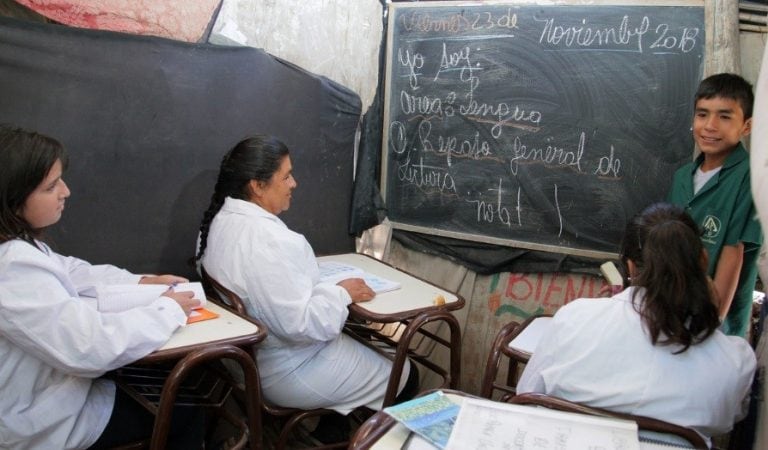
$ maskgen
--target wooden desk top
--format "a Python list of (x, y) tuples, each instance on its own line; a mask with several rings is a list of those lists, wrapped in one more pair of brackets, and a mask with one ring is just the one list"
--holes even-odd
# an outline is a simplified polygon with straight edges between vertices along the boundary
[[(466, 301), (460, 296), (389, 265), (370, 256), (354, 253), (344, 254), (319, 257), (318, 261), (335, 261), (354, 266), (380, 277), (401, 283), (401, 288), (393, 291), (377, 294), (375, 298), (368, 302), (350, 304), (350, 310), (355, 316), (368, 320), (384, 323), (398, 321), (414, 317), (421, 312), (440, 308), (448, 310), (462, 309)], [(435, 305), (435, 301), (440, 295), (444, 298), (445, 304), (441, 306)]]
[(229, 310), (222, 307), (211, 301), (208, 301), (205, 308), (220, 315), (217, 318), (190, 324), (177, 330), (166, 344), (156, 351), (138, 361), (144, 363), (150, 363), (180, 358), (202, 345), (227, 344), (240, 347), (253, 345), (263, 340), (267, 333), (266, 327), (253, 320), (239, 316)]

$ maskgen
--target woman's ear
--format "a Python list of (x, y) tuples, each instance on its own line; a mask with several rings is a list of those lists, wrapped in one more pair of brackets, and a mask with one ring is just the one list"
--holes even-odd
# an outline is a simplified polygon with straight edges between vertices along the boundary
[(263, 188), (262, 183), (257, 180), (253, 179), (248, 182), (249, 191), (250, 195), (249, 196), (252, 201), (261, 197), (263, 192)]
[(743, 138), (747, 136), (751, 133), (752, 127), (752, 122), (753, 120), (754, 119), (750, 118), (745, 121), (743, 128), (742, 126), (741, 135), (742, 139)]
[(637, 274), (637, 265), (631, 259), (627, 258), (626, 261), (627, 268), (629, 273), (628, 275), (629, 279), (635, 278)]

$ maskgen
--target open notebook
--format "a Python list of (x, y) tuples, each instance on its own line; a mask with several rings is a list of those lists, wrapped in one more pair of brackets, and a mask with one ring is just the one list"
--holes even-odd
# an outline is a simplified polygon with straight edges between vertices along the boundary
[(646, 447), (639, 442), (637, 424), (632, 421), (564, 412), (543, 408), (502, 403), (483, 399), (466, 398), (455, 404), (447, 395), (439, 391), (384, 409), (386, 413), (414, 432), (400, 447), (407, 450), (424, 449), (470, 450), (491, 449), (550, 449), (573, 450), (591, 449), (614, 450), (641, 450), (662, 447)]
[[(170, 288), (168, 285), (160, 284), (105, 284), (92, 286), (81, 291), (80, 295), (96, 298), (99, 312), (121, 312), (133, 308), (149, 305)], [(188, 324), (217, 317), (218, 315), (204, 308), (207, 302), (201, 282), (190, 282), (175, 284), (172, 289), (177, 292), (193, 291), (193, 298), (200, 301), (200, 305), (189, 315)]]
[(332, 283), (334, 284), (346, 279), (353, 278), (362, 278), (371, 289), (378, 294), (402, 288), (401, 283), (383, 278), (365, 271), (357, 267), (334, 261), (321, 261), (319, 264), (321, 282)]

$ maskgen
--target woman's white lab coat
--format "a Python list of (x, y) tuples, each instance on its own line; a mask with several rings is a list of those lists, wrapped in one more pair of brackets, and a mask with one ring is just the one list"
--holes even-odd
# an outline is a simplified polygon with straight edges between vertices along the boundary
[[(312, 248), (303, 236), (290, 230), (279, 218), (251, 202), (228, 198), (211, 223), (202, 263), (209, 275), (244, 299), (248, 314), (265, 323), (268, 329), (268, 337), (258, 348), (257, 359), (264, 393), (267, 399), (281, 406), (304, 408), (330, 408), (345, 414), (359, 406), (365, 405), (377, 409), (381, 407), (391, 368), (390, 361), (349, 337), (341, 333), (351, 300), (346, 290), (336, 285), (319, 282), (319, 270)], [(402, 378), (401, 389), (407, 377), (407, 371)]]
[(148, 306), (119, 313), (99, 313), (93, 303), (80, 298), (77, 293), (98, 283), (137, 283), (140, 277), (113, 266), (93, 265), (76, 258), (61, 256), (39, 242), (40, 249), (19, 239), (0, 244), (0, 449), (85, 449), (96, 441), (109, 421), (114, 403), (115, 387), (111, 381), (97, 378), (105, 372), (135, 361), (161, 346), (186, 319), (182, 310), (175, 301), (163, 296)]

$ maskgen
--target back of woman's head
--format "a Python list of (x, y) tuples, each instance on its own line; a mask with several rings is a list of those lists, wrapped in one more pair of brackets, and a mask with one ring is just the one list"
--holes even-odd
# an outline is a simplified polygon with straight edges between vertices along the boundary
[(639, 300), (634, 297), (635, 308), (639, 311), (648, 330), (653, 344), (676, 345), (682, 346), (681, 352), (709, 337), (719, 326), (718, 313), (706, 273), (706, 260), (698, 229), (691, 217), (682, 208), (664, 203), (657, 203), (647, 208), (628, 224), (622, 245), (622, 261), (631, 260), (637, 270), (632, 274), (632, 285), (645, 288), (645, 297)]
[(0, 243), (13, 239), (19, 238), (29, 241), (36, 235), (39, 230), (33, 230), (30, 226), (21, 216), (21, 212), (28, 197), (45, 178), (57, 160), (61, 160), (63, 168), (67, 166), (67, 157), (63, 147), (57, 140), (32, 131), (9, 125), (0, 125)]
[(200, 228), (200, 247), (195, 259), (199, 260), (203, 256), (207, 243), (208, 230), (213, 219), (221, 208), (226, 198), (230, 197), (248, 201), (250, 197), (250, 181), (255, 180), (268, 183), (273, 175), (279, 168), (282, 161), (290, 153), (286, 145), (274, 137), (261, 135), (256, 135), (240, 141), (228, 152), (224, 156), (221, 163), (219, 173), (210, 204), (204, 215)]

